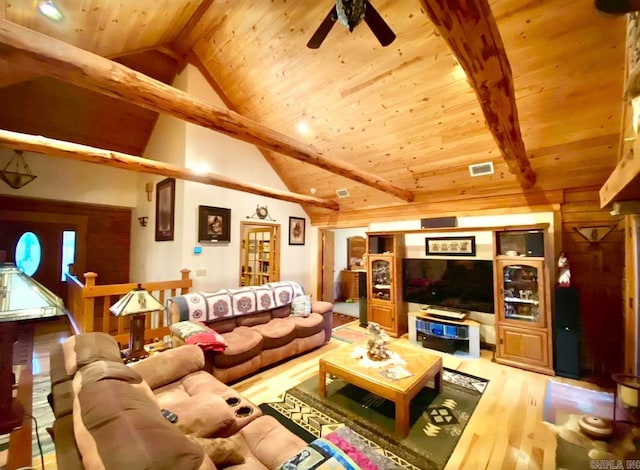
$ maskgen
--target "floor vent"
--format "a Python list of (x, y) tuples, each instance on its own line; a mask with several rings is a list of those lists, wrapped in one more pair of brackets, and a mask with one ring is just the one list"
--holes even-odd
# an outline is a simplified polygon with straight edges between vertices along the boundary
[(350, 194), (348, 190), (346, 189), (339, 189), (335, 191), (337, 192), (336, 193), (339, 198), (345, 198), (350, 196)]
[(478, 164), (469, 165), (469, 172), (472, 177), (479, 176), (489, 175), (494, 173), (494, 168), (492, 162), (486, 162)]

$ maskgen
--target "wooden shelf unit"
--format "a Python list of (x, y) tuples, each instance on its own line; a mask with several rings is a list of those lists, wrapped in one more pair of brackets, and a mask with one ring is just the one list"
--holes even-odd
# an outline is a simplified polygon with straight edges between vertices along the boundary
[(401, 278), (402, 260), (405, 254), (404, 234), (378, 233), (367, 233), (367, 255), (368, 321), (378, 323), (390, 336), (399, 337), (407, 332), (407, 305), (402, 300), (402, 282)]
[[(462, 343), (467, 346), (462, 352), (464, 355), (475, 358), (480, 357), (480, 324), (476, 321), (467, 319), (463, 320), (446, 319), (432, 316), (425, 312), (416, 311), (418, 312), (409, 312), (408, 317), (409, 341), (417, 346), (426, 347), (420, 337), (431, 336), (445, 340), (454, 341), (459, 344)], [(460, 327), (467, 334), (460, 334), (458, 330), (455, 335), (449, 333), (445, 331), (441, 334), (436, 334), (428, 329), (432, 325), (449, 325), (455, 327), (456, 331)], [(423, 323), (428, 323), (429, 325), (425, 327)], [(460, 352), (458, 347), (455, 352)]]
[[(494, 261), (496, 333), (496, 362), (555, 376), (553, 365), (552, 321), (550, 295), (549, 263), (545, 256), (529, 256), (515, 255), (512, 251), (526, 254), (529, 250), (525, 247), (509, 251), (509, 255), (505, 254), (504, 244), (501, 244), (501, 237), (510, 236), (514, 231), (495, 231), (494, 244), (495, 250)], [(546, 245), (547, 231), (541, 231), (545, 241), (539, 249), (544, 253), (535, 253), (545, 255), (550, 252)]]

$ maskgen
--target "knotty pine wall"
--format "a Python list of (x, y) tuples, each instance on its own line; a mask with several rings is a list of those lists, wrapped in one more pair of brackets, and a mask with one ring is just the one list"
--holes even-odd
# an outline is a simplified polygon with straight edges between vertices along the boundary
[(129, 282), (130, 235), (131, 219), (131, 209), (124, 208), (39, 199), (4, 196), (0, 196), (0, 207), (8, 210), (63, 214), (71, 216), (82, 216), (87, 218), (86, 260), (84, 267), (78, 266), (76, 270), (80, 280), (83, 273), (91, 271), (98, 274), (97, 284), (105, 284)]
[[(569, 259), (571, 271), (571, 285), (579, 288), (582, 325), (583, 332), (581, 336), (583, 341), (582, 365), (591, 375), (593, 379), (599, 382), (607, 382), (611, 373), (623, 370), (624, 336), (623, 307), (623, 288), (625, 256), (624, 251), (624, 228), (623, 217), (610, 215), (609, 211), (600, 209), (598, 188), (565, 191), (565, 200), (561, 207), (562, 235), (562, 249)], [(590, 243), (574, 229), (592, 226), (616, 226), (600, 243)]]

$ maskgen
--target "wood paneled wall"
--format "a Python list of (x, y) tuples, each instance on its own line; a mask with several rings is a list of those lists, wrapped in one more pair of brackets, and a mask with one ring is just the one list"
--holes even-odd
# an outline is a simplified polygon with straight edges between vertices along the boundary
[(10, 210), (31, 212), (65, 214), (71, 216), (87, 216), (87, 224), (86, 257), (85, 266), (79, 266), (76, 273), (81, 277), (84, 272), (92, 271), (98, 273), (97, 284), (109, 284), (129, 282), (130, 238), (131, 210), (127, 208), (27, 198), (4, 196), (0, 196), (0, 207)]
[[(577, 190), (566, 190), (565, 201), (561, 208), (562, 232), (562, 245), (561, 250), (565, 252), (570, 262), (571, 274), (571, 285), (579, 288), (582, 325), (582, 336), (583, 344), (582, 365), (597, 382), (607, 382), (611, 373), (623, 370), (624, 335), (623, 308), (623, 286), (625, 257), (624, 250), (624, 225), (622, 216), (611, 216), (608, 210), (600, 209), (598, 188)], [(574, 229), (581, 227), (596, 227), (611, 226), (615, 227), (601, 242), (589, 242)]]

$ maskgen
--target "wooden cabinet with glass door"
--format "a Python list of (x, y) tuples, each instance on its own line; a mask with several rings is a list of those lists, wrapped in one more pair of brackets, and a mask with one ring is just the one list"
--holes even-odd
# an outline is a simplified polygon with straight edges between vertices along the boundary
[(544, 257), (516, 255), (509, 249), (509, 255), (501, 254), (499, 239), (497, 239), (496, 272), (496, 329), (497, 337), (496, 362), (511, 365), (547, 374), (554, 375), (552, 362), (551, 315), (549, 300), (549, 288)]
[(369, 233), (367, 241), (368, 320), (377, 323), (393, 337), (398, 337), (407, 332), (407, 308), (406, 303), (402, 302), (401, 291), (401, 265), (404, 254), (404, 234), (379, 234)]

